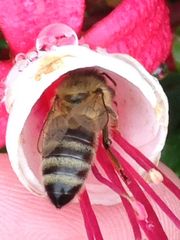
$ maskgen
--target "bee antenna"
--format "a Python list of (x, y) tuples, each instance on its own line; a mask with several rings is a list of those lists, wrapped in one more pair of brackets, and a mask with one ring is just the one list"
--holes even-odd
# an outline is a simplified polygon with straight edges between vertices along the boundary
[(103, 75), (109, 79), (113, 84), (114, 86), (118, 86), (117, 85), (113, 78), (110, 77), (107, 73), (103, 72), (102, 75)]
[(41, 135), (42, 137), (44, 127), (47, 121), (48, 120), (45, 120), (39, 134), (37, 144), (37, 149), (38, 153), (40, 153), (41, 155), (42, 152), (40, 148)]
[(105, 127), (107, 127), (109, 120), (109, 112), (108, 108), (105, 103), (104, 97), (104, 93), (102, 89), (101, 88), (97, 88), (95, 92), (98, 93), (100, 93), (102, 97), (103, 106), (104, 106), (107, 117), (107, 121), (105, 125)]

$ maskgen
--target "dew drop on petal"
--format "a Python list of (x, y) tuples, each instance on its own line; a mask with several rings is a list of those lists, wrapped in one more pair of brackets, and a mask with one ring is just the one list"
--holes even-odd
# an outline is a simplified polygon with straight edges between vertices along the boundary
[(51, 24), (45, 27), (39, 34), (36, 41), (36, 47), (37, 51), (44, 51), (53, 50), (58, 47), (65, 45), (77, 45), (78, 43), (78, 39), (76, 34), (74, 30), (68, 26), (64, 24), (60, 23), (54, 23), (56, 24)]
[(149, 170), (148, 175), (150, 179), (153, 183), (158, 184), (162, 182), (163, 181), (163, 177), (162, 174), (158, 171), (155, 169), (153, 168)]
[(32, 62), (33, 61), (37, 59), (38, 57), (38, 52), (36, 51), (30, 51), (32, 52), (28, 52), (26, 55), (26, 58), (30, 61)]
[(154, 224), (150, 222), (146, 221), (146, 226), (147, 230), (152, 231), (154, 230)]
[(22, 59), (24, 60), (19, 60), (16, 64), (16, 66), (19, 72), (21, 72), (28, 66), (29, 62), (27, 59)]
[(136, 212), (136, 217), (137, 215), (138, 220), (146, 220), (148, 217), (148, 215), (143, 204), (138, 201), (134, 200), (132, 201), (131, 202), (131, 203), (135, 212)]
[(160, 80), (166, 77), (169, 71), (168, 68), (167, 64), (164, 63), (160, 65), (153, 73), (154, 76)]
[(24, 53), (18, 53), (15, 57), (15, 61), (16, 63), (20, 61), (25, 59), (26, 57)]

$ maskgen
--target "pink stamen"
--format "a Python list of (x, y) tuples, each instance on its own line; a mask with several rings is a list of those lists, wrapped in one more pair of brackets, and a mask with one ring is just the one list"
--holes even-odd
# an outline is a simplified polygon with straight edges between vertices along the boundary
[(149, 171), (153, 168), (160, 172), (162, 174), (163, 178), (163, 182), (166, 187), (172, 192), (175, 194), (178, 199), (180, 199), (180, 191), (178, 187), (160, 170), (157, 168), (155, 164), (154, 164), (137, 149), (125, 140), (118, 131), (113, 131), (113, 138), (117, 143), (119, 145), (123, 148), (123, 150), (127, 152), (133, 159), (137, 161), (138, 164), (146, 170)]
[[(157, 240), (161, 239), (162, 240), (167, 240), (167, 237), (163, 230), (161, 225), (151, 205), (138, 184), (134, 179), (134, 176), (130, 173), (125, 171), (126, 176), (129, 178), (128, 185), (128, 187), (132, 193), (134, 195), (135, 199), (144, 204), (145, 209), (147, 213), (148, 219), (147, 218), (143, 221), (139, 221), (140, 224), (149, 239)], [(107, 175), (112, 182), (118, 186), (120, 186), (119, 183), (120, 182), (118, 177), (117, 176), (115, 171), (110, 162), (111, 161), (107, 161), (108, 157), (100, 143), (98, 150), (98, 153), (100, 153), (96, 155), (100, 157), (97, 158), (101, 165), (104, 169)]]
[(103, 240), (103, 239), (98, 223), (95, 215), (91, 205), (89, 197), (86, 190), (85, 189), (81, 195), (79, 200), (81, 209), (83, 215), (86, 228), (86, 229), (88, 236), (89, 240)]
[[(119, 162), (126, 171), (127, 176), (132, 180), (130, 181), (134, 181), (135, 178), (136, 180), (144, 189), (156, 202), (159, 206), (166, 214), (175, 224), (178, 227), (180, 227), (180, 221), (162, 200), (150, 186), (138, 173), (120, 154), (120, 148), (118, 144), (114, 141), (113, 141), (111, 150)], [(133, 179), (132, 177), (133, 175)]]
[(88, 215), (87, 214), (86, 207), (84, 203), (83, 204), (83, 200), (80, 201), (80, 206), (82, 213), (83, 217), (86, 230), (87, 235), (89, 240), (94, 240), (93, 232), (91, 226)]
[(143, 204), (142, 204), (138, 201), (135, 200), (130, 197), (125, 193), (122, 194), (118, 186), (114, 184), (113, 183), (102, 176), (95, 165), (92, 166), (92, 171), (94, 175), (99, 181), (107, 186), (112, 189), (119, 194), (120, 198), (125, 198), (129, 200), (132, 206), (136, 213), (137, 219), (140, 220), (146, 220), (148, 216)]
[(112, 189), (118, 193), (120, 197), (128, 215), (129, 219), (130, 222), (134, 233), (135, 240), (141, 240), (141, 232), (139, 226), (134, 210), (131, 205), (129, 201), (128, 200), (128, 196), (126, 197), (127, 194), (126, 193), (122, 186), (120, 180), (119, 183), (120, 183), (119, 186), (116, 185), (111, 182), (103, 177), (100, 173), (95, 165), (91, 167), (93, 168), (92, 169), (93, 173), (98, 180)]

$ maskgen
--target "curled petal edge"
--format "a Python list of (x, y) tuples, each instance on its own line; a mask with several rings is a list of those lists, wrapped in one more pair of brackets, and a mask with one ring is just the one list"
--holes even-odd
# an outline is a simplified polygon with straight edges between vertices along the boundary
[[(6, 138), (6, 144), (12, 167), (19, 179), (26, 188), (35, 194), (44, 196), (45, 192), (42, 183), (42, 177), (40, 172), (41, 164), (41, 154), (38, 150), (38, 139), (45, 120), (50, 109), (57, 85), (61, 83), (64, 74), (76, 69), (92, 67), (103, 73), (105, 73), (117, 83), (115, 88), (116, 94), (117, 110), (119, 117), (119, 122), (118, 129), (125, 138), (151, 160), (157, 164), (159, 160), (161, 151), (164, 145), (167, 133), (168, 119), (168, 104), (167, 99), (157, 79), (152, 76), (146, 71), (142, 65), (133, 58), (124, 54), (111, 54), (95, 52), (84, 46), (61, 46), (57, 51), (41, 52), (38, 58), (30, 64), (20, 73), (15, 65), (12, 69), (7, 78), (6, 83), (6, 92), (5, 101), (9, 116)], [(98, 204), (112, 205), (120, 201), (117, 195), (97, 182), (90, 173), (86, 183), (86, 188), (93, 203)], [(140, 174), (145, 174), (142, 169), (132, 162), (132, 166), (139, 169)], [(106, 195), (106, 199), (101, 198), (104, 192)], [(108, 85), (113, 83), (107, 78)], [(128, 160), (133, 161), (130, 157)]]

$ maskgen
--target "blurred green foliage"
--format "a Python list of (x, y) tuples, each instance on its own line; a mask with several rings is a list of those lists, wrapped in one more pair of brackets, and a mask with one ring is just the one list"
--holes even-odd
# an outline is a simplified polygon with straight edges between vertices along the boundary
[(174, 34), (172, 50), (172, 57), (168, 63), (171, 70), (169, 74), (160, 82), (168, 98), (169, 102), (169, 129), (166, 144), (163, 150), (162, 154), (162, 158), (163, 162), (167, 165), (180, 177), (180, 4), (179, 0), (169, 0), (170, 13), (172, 30)]
[(175, 63), (177, 71), (180, 71), (180, 26), (178, 27), (177, 27), (175, 32), (174, 35), (174, 42), (172, 52), (173, 56), (175, 60)]
[(169, 102), (169, 129), (166, 144), (162, 153), (162, 158), (163, 162), (167, 165), (179, 176), (180, 176), (180, 72), (172, 72), (168, 74), (168, 75), (165, 79), (160, 82), (168, 98)]
[(8, 60), (10, 58), (10, 54), (7, 42), (5, 40), (1, 32), (0, 33), (0, 60)]

